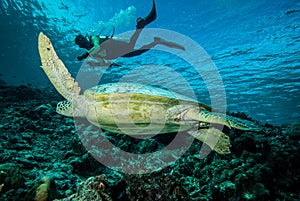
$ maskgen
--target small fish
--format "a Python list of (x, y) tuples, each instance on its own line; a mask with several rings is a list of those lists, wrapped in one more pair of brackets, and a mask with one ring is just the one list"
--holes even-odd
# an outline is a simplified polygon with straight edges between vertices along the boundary
[(60, 9), (62, 9), (69, 10), (69, 6), (68, 6), (62, 2), (61, 1), (61, 6), (57, 7)]
[(300, 10), (289, 10), (284, 13), (286, 14), (288, 14), (286, 15), (298, 12), (300, 12)]

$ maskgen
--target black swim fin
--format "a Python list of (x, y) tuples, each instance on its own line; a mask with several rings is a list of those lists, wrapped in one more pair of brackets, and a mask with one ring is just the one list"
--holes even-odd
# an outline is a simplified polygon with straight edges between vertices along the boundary
[(142, 29), (147, 25), (149, 24), (157, 18), (156, 7), (155, 1), (153, 0), (153, 4), (152, 9), (149, 14), (145, 17), (144, 18), (140, 17), (137, 20), (136, 28), (138, 29)]

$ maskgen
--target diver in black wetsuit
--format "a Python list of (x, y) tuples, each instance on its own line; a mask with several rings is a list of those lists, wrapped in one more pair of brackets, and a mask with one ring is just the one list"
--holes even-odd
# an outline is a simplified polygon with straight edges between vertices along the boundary
[(86, 53), (81, 56), (76, 57), (80, 61), (86, 58), (91, 54), (92, 55), (99, 60), (111, 60), (115, 59), (119, 57), (131, 57), (139, 55), (149, 50), (155, 46), (155, 45), (160, 44), (165, 45), (169, 47), (174, 48), (185, 50), (183, 46), (175, 43), (166, 41), (158, 37), (154, 37), (154, 41), (149, 44), (145, 45), (138, 49), (134, 49), (135, 44), (143, 28), (157, 18), (156, 7), (154, 0), (153, 0), (153, 4), (151, 12), (144, 18), (140, 17), (137, 19), (136, 30), (131, 37), (129, 41), (119, 40), (113, 37), (113, 33), (111, 36), (91, 36), (88, 38), (80, 34), (75, 38), (75, 42), (80, 48), (84, 48), (88, 50)]

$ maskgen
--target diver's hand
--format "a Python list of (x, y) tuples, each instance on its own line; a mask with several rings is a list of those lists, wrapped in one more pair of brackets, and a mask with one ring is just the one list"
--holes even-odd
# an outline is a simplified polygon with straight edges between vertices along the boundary
[(78, 56), (77, 59), (79, 61), (81, 61), (85, 58), (82, 56)]
[(86, 53), (82, 55), (77, 57), (77, 60), (80, 61), (81, 61), (89, 56), (89, 54), (87, 51)]

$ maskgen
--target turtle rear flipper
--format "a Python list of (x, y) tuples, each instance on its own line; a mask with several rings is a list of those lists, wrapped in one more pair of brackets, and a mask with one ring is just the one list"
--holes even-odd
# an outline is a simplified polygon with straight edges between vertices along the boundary
[(231, 146), (229, 137), (223, 133), (219, 130), (214, 128), (210, 128), (208, 129), (200, 129), (197, 131), (189, 131), (188, 133), (197, 139), (208, 145), (210, 148), (220, 154), (230, 154), (230, 149), (229, 149)]
[(186, 112), (185, 117), (186, 119), (197, 120), (200, 122), (212, 123), (217, 124), (225, 125), (230, 128), (234, 128), (242, 130), (248, 130), (257, 131), (261, 130), (261, 128), (253, 122), (235, 117), (227, 115), (220, 113), (211, 112), (207, 110), (200, 109), (193, 107), (195, 108), (191, 108)]
[(243, 130), (260, 131), (261, 129), (258, 125), (251, 121), (246, 120), (231, 116), (226, 115), (225, 120), (226, 124), (225, 125), (231, 128), (231, 127), (242, 130)]
[(179, 119), (183, 121), (196, 121), (204, 123), (225, 125), (230, 128), (234, 128), (244, 130), (248, 130), (257, 131), (261, 130), (261, 128), (253, 122), (235, 117), (227, 115), (220, 113), (212, 112), (211, 113), (210, 108), (205, 108), (204, 106), (206, 105), (199, 105), (199, 107), (195, 106), (187, 105), (181, 105), (170, 108), (168, 111), (168, 118), (172, 120), (174, 120)]

